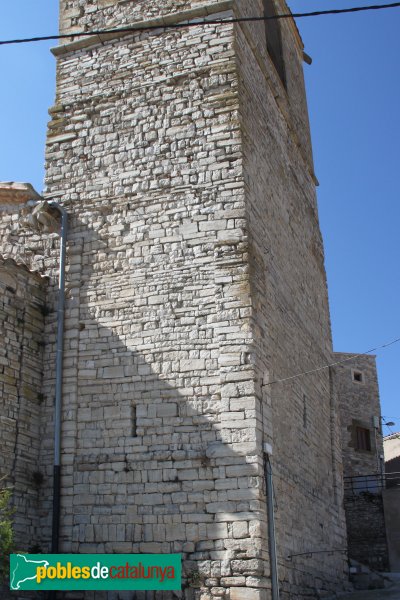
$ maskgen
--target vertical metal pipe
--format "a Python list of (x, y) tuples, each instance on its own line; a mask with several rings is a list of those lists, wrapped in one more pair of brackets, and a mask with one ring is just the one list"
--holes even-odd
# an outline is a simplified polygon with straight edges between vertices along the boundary
[(264, 470), (266, 485), (267, 514), (268, 520), (268, 538), (269, 546), (272, 595), (272, 600), (279, 600), (280, 595), (279, 590), (278, 570), (277, 559), (276, 545), (275, 524), (274, 509), (273, 486), (272, 469), (269, 456), (268, 454), (264, 453)]
[(49, 202), (50, 206), (58, 210), (61, 216), (60, 247), (59, 277), (57, 319), (56, 375), (55, 403), (54, 422), (54, 454), (53, 477), (53, 501), (52, 524), (52, 540), (51, 549), (52, 553), (58, 553), (59, 549), (60, 512), (61, 470), (61, 428), (62, 394), (63, 356), (64, 336), (65, 279), (66, 248), (68, 229), (68, 222), (67, 213), (60, 205), (55, 202)]

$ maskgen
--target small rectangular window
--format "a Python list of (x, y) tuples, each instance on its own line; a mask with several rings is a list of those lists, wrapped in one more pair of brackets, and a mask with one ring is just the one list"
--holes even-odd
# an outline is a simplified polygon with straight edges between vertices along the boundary
[(358, 450), (371, 451), (371, 443), (370, 430), (362, 427), (356, 427), (356, 449)]
[(354, 382), (361, 383), (364, 381), (363, 373), (360, 371), (356, 370), (352, 370), (353, 380)]

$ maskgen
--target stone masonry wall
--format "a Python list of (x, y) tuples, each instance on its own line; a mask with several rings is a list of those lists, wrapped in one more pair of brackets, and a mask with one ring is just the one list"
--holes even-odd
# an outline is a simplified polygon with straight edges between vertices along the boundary
[(0, 422), (1, 426), (0, 445), (0, 476), (13, 491), (12, 504), (15, 509), (14, 530), (16, 548), (26, 550), (38, 543), (37, 532), (39, 513), (39, 489), (43, 478), (38, 466), (40, 439), (39, 435), (42, 374), (45, 292), (45, 281), (38, 275), (29, 271), (25, 266), (0, 258), (0, 335), (2, 342), (0, 354)]
[(199, 9), (199, 15), (204, 16), (206, 12), (203, 7), (208, 6), (229, 4), (218, 0), (164, 0), (160, 3), (156, 0), (87, 0), (83, 2), (79, 0), (60, 0), (60, 30), (63, 34), (79, 30), (102, 29), (120, 27), (142, 20), (161, 17), (188, 10)]
[[(335, 367), (335, 379), (339, 397), (344, 471), (344, 476), (370, 475), (381, 472), (383, 465), (383, 441), (381, 425), (381, 418), (379, 392), (375, 357), (371, 355), (354, 355), (343, 353), (335, 353), (335, 361), (347, 361)], [(357, 449), (355, 429), (358, 425), (366, 429), (370, 432), (371, 450)], [(362, 381), (355, 380), (354, 372), (361, 373)]]
[[(177, 20), (204, 19), (209, 15), (213, 18), (223, 18), (223, 12), (233, 8), (235, 16), (251, 16), (263, 14), (263, 0), (181, 0), (164, 0), (160, 3), (156, 0), (60, 0), (60, 32), (66, 34), (74, 31), (108, 29), (122, 27), (141, 22), (173, 22)], [(289, 69), (296, 72), (295, 77), (296, 84), (289, 78), (288, 84), (290, 89), (289, 97), (282, 93), (279, 85), (275, 87), (276, 75), (272, 77), (277, 102), (283, 111), (290, 111), (291, 118), (289, 126), (298, 139), (298, 149), (306, 158), (309, 168), (313, 171), (308, 115), (302, 68), (302, 43), (294, 21), (286, 21), (284, 26), (292, 32), (291, 44), (284, 48), (286, 64)], [(257, 35), (253, 42), (262, 54), (265, 43), (265, 35)], [(290, 10), (284, 0), (278, 0), (276, 4), (277, 12), (287, 14)], [(254, 28), (264, 33), (264, 25), (260, 24)]]
[[(335, 353), (335, 361), (346, 361), (334, 367), (334, 378), (339, 398), (342, 444), (343, 464), (345, 480), (345, 511), (346, 515), (349, 557), (369, 566), (370, 568), (384, 571), (389, 568), (385, 523), (380, 474), (384, 472), (383, 445), (378, 382), (375, 356), (367, 355), (355, 355), (343, 353)], [(358, 447), (357, 434), (358, 426), (369, 433), (370, 449)]]
[(345, 500), (345, 504), (348, 538), (348, 545), (349, 557), (358, 561), (374, 570), (385, 572), (389, 570), (389, 562), (385, 523), (384, 508), (382, 494), (374, 494), (366, 492), (365, 493), (347, 496)]
[[(329, 363), (332, 359), (329, 314), (321, 235), (319, 229), (307, 118), (299, 128), (291, 104), (304, 97), (304, 85), (302, 69), (302, 47), (292, 26), (284, 21), (281, 26), (286, 70), (286, 90), (265, 50), (265, 32), (262, 23), (239, 27), (236, 41), (239, 69), (245, 191), (249, 239), (249, 258), (251, 281), (253, 346), (256, 364), (256, 386), (258, 405), (263, 423), (264, 439), (272, 444), (281, 596), (285, 598), (299, 598), (308, 595), (328, 593), (344, 579), (346, 570), (346, 548), (336, 396), (330, 382), (329, 370), (280, 383), (274, 381)], [(308, 551), (314, 551), (311, 557), (294, 556)], [(331, 557), (322, 551), (330, 549), (336, 550)]]
[[(60, 57), (58, 69), (58, 91), (54, 114), (60, 129), (50, 128), (47, 156), (47, 196), (62, 199), (71, 216), (69, 247), (66, 362), (64, 396), (62, 550), (77, 552), (183, 552), (186, 585), (200, 581), (199, 598), (222, 597), (231, 589), (229, 598), (266, 598), (268, 564), (265, 552), (265, 506), (254, 399), (253, 368), (249, 360), (249, 295), (237, 83), (232, 25), (137, 36)], [(51, 432), (45, 430), (42, 462), (46, 461)], [(51, 397), (52, 379), (45, 379), (45, 397)]]
[[(74, 45), (58, 48), (57, 92), (47, 139), (46, 197), (62, 202), (70, 216), (68, 252), (62, 455), (62, 552), (179, 552), (183, 553), (185, 599), (267, 600), (270, 596), (263, 442), (273, 444), (279, 571), (283, 598), (318, 597), (340, 587), (344, 577), (344, 528), (335, 389), (328, 372), (276, 387), (269, 382), (331, 361), (331, 343), (323, 255), (315, 203), (314, 178), (301, 64), (302, 47), (295, 26), (287, 21), (283, 28), (288, 80), (285, 90), (267, 54), (264, 26), (207, 26), (132, 35), (80, 48)], [(62, 29), (124, 24), (130, 19), (158, 16), (171, 3), (96, 2), (61, 2)], [(49, 367), (44, 376), (40, 461), (45, 477), (42, 487), (40, 533), (44, 549), (50, 538), (53, 372)], [(52, 275), (46, 330), (45, 365), (54, 365), (57, 241), (34, 238), (30, 247), (8, 236), (7, 252), (28, 254)], [(262, 2), (234, 3), (235, 14), (262, 14)], [(199, 3), (173, 2), (175, 10), (199, 7)], [(287, 556), (315, 550), (311, 558)]]

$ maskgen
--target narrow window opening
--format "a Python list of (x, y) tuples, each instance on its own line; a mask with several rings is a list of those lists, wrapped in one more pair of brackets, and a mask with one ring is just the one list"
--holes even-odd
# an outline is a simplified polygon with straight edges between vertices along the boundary
[(131, 410), (131, 420), (132, 436), (135, 437), (137, 436), (137, 422), (136, 411), (136, 407), (133, 403), (132, 405)]
[(283, 84), (286, 88), (286, 78), (283, 54), (283, 49), (281, 32), (279, 19), (268, 19), (268, 17), (273, 17), (277, 14), (274, 3), (274, 0), (264, 0), (264, 15), (267, 19), (265, 21), (265, 28), (267, 44), (267, 50)]
[(361, 383), (362, 381), (363, 383), (363, 373), (360, 371), (353, 371), (353, 381)]
[(307, 406), (307, 398), (305, 394), (303, 396), (303, 427), (306, 428), (307, 428), (308, 423)]

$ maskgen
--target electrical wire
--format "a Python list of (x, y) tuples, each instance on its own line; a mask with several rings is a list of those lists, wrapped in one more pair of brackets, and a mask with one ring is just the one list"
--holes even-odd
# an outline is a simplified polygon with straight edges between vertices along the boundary
[(285, 378), (274, 380), (268, 383), (264, 383), (262, 387), (265, 387), (295, 379), (306, 375), (318, 372), (325, 369), (339, 365), (371, 353), (376, 351), (390, 346), (400, 342), (400, 337), (395, 339), (378, 347), (373, 348), (362, 353), (357, 354), (353, 354), (346, 358), (342, 360), (327, 364), (319, 367), (290, 376)]
[(301, 13), (292, 13), (278, 14), (270, 16), (246, 17), (240, 17), (229, 19), (216, 19), (189, 21), (178, 23), (150, 25), (141, 25), (139, 21), (137, 24), (121, 28), (87, 31), (73, 33), (4, 40), (0, 40), (0, 45), (5, 45), (18, 44), (67, 39), (69, 40), (82, 37), (107, 35), (112, 34), (123, 34), (155, 30), (180, 29), (188, 27), (197, 27), (201, 25), (219, 25), (285, 19), (314, 17), (326, 15), (334, 15), (354, 13), (365, 11), (375, 11), (400, 7), (400, 2), (380, 5), (369, 5), (350, 8), (324, 10)]

